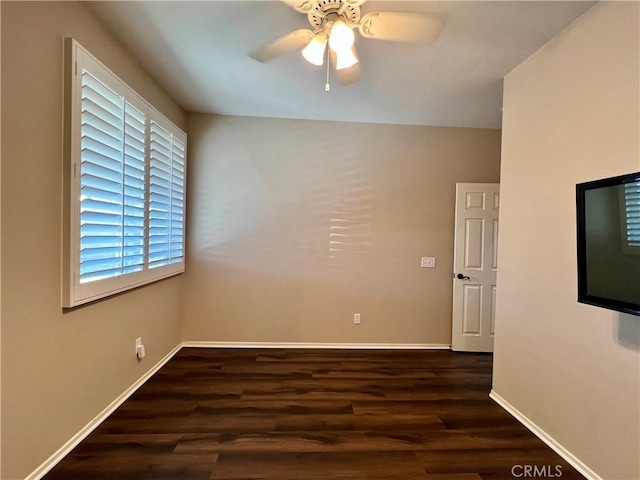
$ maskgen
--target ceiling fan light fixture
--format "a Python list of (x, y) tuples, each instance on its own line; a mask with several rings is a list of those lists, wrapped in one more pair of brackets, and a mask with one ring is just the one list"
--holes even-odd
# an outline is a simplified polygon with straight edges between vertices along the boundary
[(312, 39), (306, 47), (302, 50), (302, 54), (306, 60), (310, 63), (314, 65), (319, 66), (323, 65), (324, 61), (325, 52), (327, 41), (327, 37), (322, 33), (317, 33)]
[(337, 53), (344, 52), (351, 49), (355, 40), (355, 35), (352, 29), (342, 20), (337, 20), (332, 26), (328, 42), (331, 49)]
[(336, 70), (340, 70), (348, 68), (358, 63), (358, 59), (351, 48), (338, 52), (336, 52)]

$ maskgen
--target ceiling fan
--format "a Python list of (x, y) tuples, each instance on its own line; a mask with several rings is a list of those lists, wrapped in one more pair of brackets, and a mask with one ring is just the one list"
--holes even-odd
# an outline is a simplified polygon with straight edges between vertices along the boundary
[[(307, 14), (312, 29), (301, 29), (293, 31), (270, 42), (249, 54), (251, 58), (264, 63), (293, 50), (300, 50), (307, 61), (318, 66), (323, 65), (327, 56), (335, 68), (338, 81), (345, 86), (360, 80), (361, 72), (358, 56), (354, 46), (355, 36), (354, 30), (357, 29), (363, 38), (403, 42), (435, 42), (443, 31), (446, 21), (442, 15), (420, 12), (398, 12), (392, 11), (370, 12), (361, 16), (361, 6), (367, 0), (281, 0), (298, 12)], [(327, 79), (326, 91), (329, 91), (329, 83)], [(327, 61), (327, 78), (329, 73)]]

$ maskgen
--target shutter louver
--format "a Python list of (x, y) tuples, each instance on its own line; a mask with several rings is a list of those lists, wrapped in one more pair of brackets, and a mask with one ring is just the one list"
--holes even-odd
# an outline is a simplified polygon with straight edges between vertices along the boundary
[(625, 191), (625, 201), (627, 244), (633, 247), (640, 247), (640, 182), (632, 182), (624, 185)]
[(144, 258), (144, 243), (145, 145), (144, 141), (146, 120), (143, 114), (126, 102), (123, 97), (104, 85), (87, 71), (82, 71), (81, 117), (80, 212), (80, 284), (142, 270)]
[(184, 215), (183, 211), (184, 199), (184, 144), (176, 139), (174, 135), (152, 120), (150, 130), (150, 173), (149, 180), (150, 184), (149, 205), (149, 269), (174, 263), (181, 262), (183, 257), (183, 229)]

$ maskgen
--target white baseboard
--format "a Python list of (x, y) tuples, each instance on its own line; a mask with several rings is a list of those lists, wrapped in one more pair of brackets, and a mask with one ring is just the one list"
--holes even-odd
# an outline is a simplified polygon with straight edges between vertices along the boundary
[(568, 450), (559, 443), (507, 401), (494, 391), (492, 390), (489, 395), (494, 401), (514, 417), (535, 435), (584, 476), (589, 480), (604, 480)]
[(92, 420), (35, 470), (24, 479), (26, 480), (39, 480), (47, 473), (95, 429), (153, 375), (177, 353), (182, 347), (181, 343), (173, 349), (162, 359), (119, 396)]
[(182, 343), (182, 347), (209, 348), (275, 348), (308, 349), (397, 349), (414, 350), (443, 349), (450, 350), (450, 344), (402, 344), (380, 343), (313, 343), (291, 342), (218, 342), (196, 341), (187, 341)]

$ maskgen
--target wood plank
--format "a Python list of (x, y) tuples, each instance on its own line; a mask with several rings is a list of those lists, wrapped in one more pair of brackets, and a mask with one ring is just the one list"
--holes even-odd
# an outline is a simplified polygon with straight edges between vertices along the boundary
[(425, 479), (426, 475), (413, 452), (386, 452), (378, 454), (374, 457), (369, 453), (337, 453), (330, 453), (234, 453), (222, 456), (214, 467), (211, 478), (213, 480), (248, 479), (261, 478), (272, 480), (305, 480), (312, 477), (317, 480), (342, 479), (380, 479), (392, 476), (399, 478), (416, 478)]

